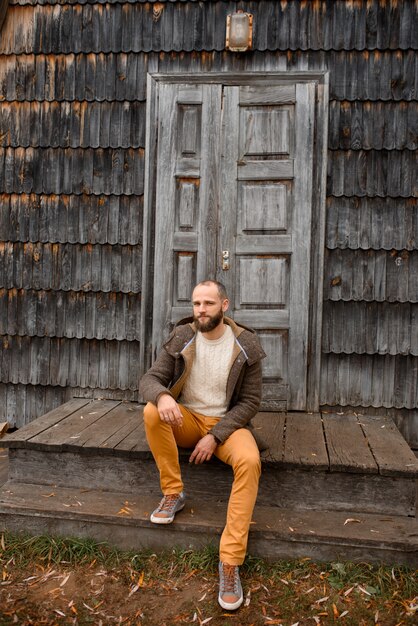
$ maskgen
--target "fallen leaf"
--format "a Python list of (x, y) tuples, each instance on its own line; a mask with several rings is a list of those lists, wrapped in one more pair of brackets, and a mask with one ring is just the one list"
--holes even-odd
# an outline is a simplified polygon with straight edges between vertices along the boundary
[(42, 497), (48, 498), (56, 496), (55, 495), (55, 493), (51, 493), (49, 494), (42, 494)]
[(129, 599), (133, 594), (137, 592), (139, 588), (139, 585), (137, 584), (132, 587), (128, 596)]
[(63, 617), (65, 617), (65, 613), (62, 612), (62, 611), (55, 609), (54, 608), (54, 612)]
[(338, 619), (340, 619), (344, 617), (348, 614), (348, 610), (343, 611), (341, 614), (340, 614)]
[(347, 518), (344, 523), (344, 525), (348, 524), (349, 523), (361, 523), (361, 520), (354, 518)]
[(209, 623), (213, 618), (214, 617), (210, 617), (208, 618), (207, 618), (200, 622), (200, 626), (204, 626), (202, 625)]
[(68, 578), (69, 579), (71, 574), (68, 574), (61, 583), (60, 586), (61, 587), (62, 587), (68, 582)]
[(315, 602), (316, 604), (320, 604), (327, 601), (329, 598), (329, 596), (326, 596), (320, 599)]
[(247, 593), (246, 598), (244, 604), (245, 607), (248, 607), (250, 605), (251, 599), (251, 591), (250, 589)]
[(131, 515), (131, 512), (125, 508), (121, 508), (118, 512), (117, 515)]
[(192, 577), (197, 571), (195, 568), (194, 570), (193, 570), (185, 576), (183, 580), (185, 581)]
[(334, 602), (332, 605), (334, 615), (337, 619), (339, 616), (339, 612)]

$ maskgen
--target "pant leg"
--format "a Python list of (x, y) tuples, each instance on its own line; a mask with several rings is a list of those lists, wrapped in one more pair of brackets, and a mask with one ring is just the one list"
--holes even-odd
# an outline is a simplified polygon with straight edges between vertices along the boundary
[(183, 418), (183, 426), (175, 427), (161, 421), (157, 408), (154, 404), (148, 403), (144, 408), (144, 422), (147, 440), (160, 474), (160, 484), (163, 495), (180, 493), (183, 489), (177, 444), (183, 447), (193, 447), (202, 436), (200, 427), (193, 414), (183, 406), (179, 405)]
[(247, 547), (249, 530), (253, 511), (257, 496), (259, 479), (261, 472), (261, 464), (259, 451), (256, 443), (250, 431), (246, 429), (237, 429), (226, 441), (216, 449), (215, 454), (222, 461), (232, 466), (234, 478), (228, 505), (226, 526), (221, 537), (220, 546), (220, 560), (231, 565), (241, 565), (244, 561)]

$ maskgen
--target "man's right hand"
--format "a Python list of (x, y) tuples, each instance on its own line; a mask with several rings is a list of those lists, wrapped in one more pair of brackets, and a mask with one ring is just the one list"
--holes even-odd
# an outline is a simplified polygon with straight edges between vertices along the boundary
[(163, 393), (159, 398), (157, 402), (157, 408), (161, 421), (162, 421), (171, 425), (179, 427), (182, 426), (183, 420), (182, 414), (178, 404), (170, 394)]

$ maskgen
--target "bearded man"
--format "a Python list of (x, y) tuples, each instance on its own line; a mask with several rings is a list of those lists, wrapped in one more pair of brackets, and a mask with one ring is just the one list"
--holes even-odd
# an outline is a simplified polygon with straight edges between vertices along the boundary
[(236, 610), (243, 602), (243, 593), (238, 570), (245, 557), (252, 514), (257, 495), (261, 464), (259, 450), (264, 448), (261, 441), (256, 442), (251, 423), (259, 408), (261, 397), (261, 360), (265, 354), (254, 331), (236, 323), (224, 315), (229, 305), (225, 287), (217, 281), (207, 280), (196, 285), (192, 296), (193, 316), (178, 323), (151, 368), (143, 377), (140, 384), (140, 392), (148, 403), (144, 409), (144, 420), (147, 439), (160, 474), (160, 482), (163, 498), (150, 517), (151, 523), (168, 525), (184, 507), (185, 499), (177, 446), (193, 449), (189, 461), (198, 464), (209, 461), (214, 455), (232, 467), (234, 478), (228, 505), (226, 525), (221, 537), (219, 570), (220, 582), (218, 601), (225, 610)]

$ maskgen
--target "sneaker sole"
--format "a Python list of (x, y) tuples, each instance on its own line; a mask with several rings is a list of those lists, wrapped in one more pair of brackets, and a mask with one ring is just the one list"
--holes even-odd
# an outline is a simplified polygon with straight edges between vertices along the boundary
[(150, 519), (151, 522), (155, 524), (169, 524), (173, 522), (176, 514), (184, 508), (185, 504), (184, 502), (177, 510), (175, 514), (171, 517), (165, 517), (167, 518), (161, 517), (157, 517), (153, 515), (155, 514), (151, 514)]
[(242, 596), (234, 603), (228, 603), (222, 600), (222, 598), (220, 594), (218, 597), (218, 602), (223, 609), (231, 611), (238, 609), (242, 604), (243, 602), (243, 596)]

